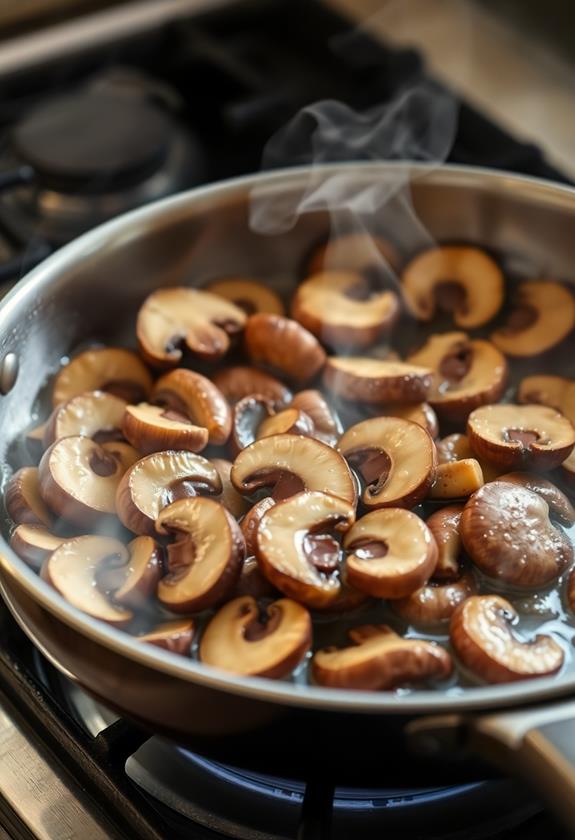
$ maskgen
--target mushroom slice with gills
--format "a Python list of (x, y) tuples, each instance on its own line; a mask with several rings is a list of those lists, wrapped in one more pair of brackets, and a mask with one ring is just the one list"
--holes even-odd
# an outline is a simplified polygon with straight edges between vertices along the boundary
[(360, 272), (369, 275), (377, 272), (386, 273), (391, 276), (391, 272), (400, 264), (400, 257), (396, 248), (388, 241), (382, 237), (373, 236), (366, 232), (353, 232), (333, 238), (315, 247), (307, 267), (306, 276), (311, 276), (327, 270), (332, 271), (346, 270)]
[(435, 411), (426, 402), (404, 405), (398, 404), (386, 406), (377, 412), (378, 417), (382, 415), (397, 417), (414, 422), (428, 431), (431, 437), (435, 439), (437, 437), (439, 429), (437, 417)]
[(569, 456), (575, 444), (575, 429), (565, 417), (553, 409), (539, 405), (522, 405), (501, 404), (481, 407), (472, 412), (468, 419), (467, 432), (471, 447), (478, 457), (483, 458), (509, 470), (520, 469), (550, 470), (558, 466)]
[(155, 522), (161, 510), (174, 501), (203, 494), (218, 495), (222, 493), (222, 482), (216, 467), (200, 455), (186, 451), (168, 450), (147, 455), (128, 468), (117, 489), (116, 500), (117, 515), (124, 526), (136, 534), (151, 536), (155, 535)]
[(273, 416), (274, 410), (272, 401), (260, 394), (254, 394), (241, 398), (234, 406), (232, 412), (231, 437), (230, 442), (232, 454), (236, 455), (256, 440), (258, 430), (265, 419)]
[(279, 679), (288, 675), (303, 659), (311, 646), (312, 636), (312, 626), (309, 612), (297, 602), (286, 598), (279, 599), (261, 608), (255, 598), (248, 595), (233, 600), (221, 607), (209, 622), (200, 641), (199, 655), (200, 661), (210, 666), (241, 675), (265, 677)]
[(539, 634), (529, 641), (523, 641), (513, 633), (512, 626), (517, 620), (517, 613), (511, 604), (503, 598), (495, 595), (475, 595), (465, 600), (456, 610), (451, 620), (450, 640), (457, 657), (467, 670), (486, 683), (502, 683), (551, 675), (559, 672), (564, 660), (564, 652), (560, 645), (550, 636)]
[(231, 406), (235, 405), (241, 399), (256, 394), (260, 395), (271, 402), (275, 409), (287, 406), (291, 399), (291, 391), (279, 380), (269, 374), (254, 367), (244, 366), (231, 366), (218, 371), (213, 375), (212, 380)]
[(230, 337), (243, 329), (246, 322), (246, 314), (242, 309), (218, 295), (196, 289), (181, 287), (159, 289), (148, 296), (138, 312), (136, 330), (140, 349), (146, 360), (158, 367), (172, 367), (178, 364), (183, 356), (179, 345), (185, 343), (191, 352), (203, 359), (214, 360), (222, 358), (230, 348)]
[(335, 349), (364, 349), (371, 346), (391, 330), (399, 315), (400, 308), (398, 296), (393, 291), (375, 288), (366, 277), (354, 272), (324, 272), (311, 277), (299, 285), (292, 300), (291, 309), (292, 316), (322, 342)]
[(343, 430), (341, 423), (336, 413), (331, 407), (321, 392), (315, 389), (306, 389), (295, 394), (290, 404), (290, 408), (296, 408), (302, 411), (312, 420), (314, 427), (313, 436), (331, 446), (335, 446)]
[(37, 467), (23, 467), (14, 473), (6, 485), (4, 496), (4, 501), (7, 512), (16, 524), (40, 525), (50, 528), (53, 518), (41, 494), (40, 475)]
[(447, 679), (453, 670), (450, 654), (442, 647), (434, 642), (403, 638), (386, 625), (364, 625), (348, 632), (353, 645), (342, 649), (330, 648), (319, 650), (314, 656), (312, 662), (312, 672), (315, 682), (321, 685), (337, 688), (367, 690), (390, 690), (408, 684)]
[(102, 347), (85, 351), (72, 358), (57, 374), (54, 380), (52, 398), (54, 407), (88, 391), (105, 391), (129, 402), (137, 402), (148, 397), (152, 387), (152, 379), (148, 370), (135, 352), (123, 348), (113, 347)]
[(465, 246), (440, 246), (425, 250), (410, 261), (402, 272), (401, 281), (405, 301), (412, 314), (420, 321), (432, 321), (437, 307), (453, 313), (454, 322), (461, 328), (467, 329), (481, 326), (491, 320), (502, 307), (504, 296), (504, 276), (495, 261), (479, 248)]
[(257, 546), (256, 541), (257, 533), (261, 520), (266, 512), (277, 503), (270, 495), (261, 499), (253, 505), (243, 518), (240, 525), (246, 545), (246, 552), (248, 556), (255, 555)]
[(481, 466), (475, 457), (438, 465), (436, 470), (435, 479), (429, 493), (429, 498), (435, 500), (448, 500), (468, 497), (485, 484)]
[(158, 406), (147, 403), (140, 403), (139, 405), (127, 406), (123, 417), (122, 428), (125, 438), (138, 450), (143, 454), (148, 454), (169, 449), (177, 449), (198, 452), (205, 448), (208, 442), (209, 433), (205, 427), (194, 425), (187, 417), (164, 406)]
[(569, 499), (557, 486), (547, 479), (536, 474), (518, 471), (502, 475), (499, 480), (503, 482), (516, 484), (536, 493), (548, 503), (550, 517), (557, 520), (560, 524), (569, 528), (575, 524), (575, 509)]
[(329, 357), (324, 370), (323, 379), (325, 387), (338, 397), (367, 404), (404, 403), (417, 403), (425, 400), (432, 384), (432, 373), (431, 369), (396, 361), (381, 360), (373, 358), (348, 356), (350, 357)]
[(393, 417), (378, 417), (363, 421), (349, 428), (341, 438), (337, 448), (361, 477), (364, 485), (362, 500), (367, 508), (393, 507), (413, 507), (425, 498), (435, 478), (436, 466), (435, 446), (428, 432), (416, 423)]
[(375, 598), (396, 599), (406, 597), (426, 583), (432, 575), (437, 562), (438, 550), (430, 530), (418, 516), (401, 508), (371, 511), (357, 521), (345, 535), (343, 545), (347, 554), (346, 561), (347, 578), (351, 586)]
[(116, 626), (124, 626), (133, 619), (132, 611), (113, 603), (98, 587), (97, 581), (103, 565), (113, 559), (120, 563), (128, 563), (128, 551), (122, 543), (109, 537), (88, 535), (77, 537), (63, 542), (43, 563), (41, 576), (50, 584), (72, 605), (89, 615)]
[(453, 504), (441, 508), (433, 513), (427, 518), (426, 523), (434, 538), (438, 551), (436, 566), (432, 578), (437, 581), (449, 581), (456, 580), (460, 574), (460, 557), (462, 550), (462, 543), (459, 531), (460, 519), (464, 508), (464, 504)]
[(306, 413), (299, 409), (291, 406), (283, 410), (264, 419), (258, 428), (257, 433), (257, 439), (268, 437), (279, 434), (290, 434), (308, 436), (313, 437), (315, 429), (313, 421)]
[(506, 325), (495, 330), (491, 335), (491, 340), (505, 354), (515, 357), (531, 357), (546, 352), (567, 337), (575, 325), (575, 299), (570, 291), (559, 283), (551, 281), (529, 281), (521, 284), (517, 289), (514, 304)]
[(43, 443), (45, 448), (61, 438), (80, 435), (94, 439), (99, 443), (111, 440), (117, 440), (122, 438), (122, 422), (127, 405), (126, 401), (112, 394), (101, 391), (93, 391), (78, 395), (58, 405), (54, 410), (45, 427)]
[(535, 375), (526, 377), (521, 382), (518, 389), (518, 402), (524, 404), (541, 404), (553, 408), (563, 414), (575, 426), (575, 380), (553, 375)]
[(461, 573), (459, 578), (451, 581), (439, 582), (433, 577), (428, 583), (405, 598), (393, 602), (394, 610), (406, 623), (421, 627), (440, 627), (449, 622), (456, 608), (468, 598), (477, 593), (477, 586), (472, 572)]
[(211, 499), (199, 497), (183, 499), (174, 502), (160, 512), (156, 521), (156, 529), (159, 534), (172, 536), (174, 540), (167, 546), (168, 562), (168, 572), (160, 581), (157, 588), (157, 597), (163, 606), (175, 613), (195, 612), (214, 607), (233, 592), (237, 584), (245, 554), (245, 544), (240, 530), (235, 520), (221, 504)]
[(54, 535), (44, 525), (35, 525), (21, 524), (16, 527), (10, 538), (10, 546), (16, 554), (34, 569), (39, 570), (46, 558), (60, 545), (68, 538)]
[(470, 340), (467, 334), (460, 331), (431, 336), (421, 349), (408, 357), (409, 363), (433, 369), (433, 381), (427, 400), (441, 418), (453, 421), (465, 420), (471, 411), (481, 405), (497, 402), (501, 398), (506, 386), (508, 372), (507, 362), (501, 352), (489, 342), (480, 339)]
[(354, 507), (343, 499), (318, 492), (303, 492), (276, 504), (265, 513), (260, 522), (256, 535), (256, 554), (261, 570), (269, 581), (288, 597), (317, 610), (328, 608), (337, 601), (342, 592), (342, 580), (339, 572), (342, 555), (340, 544), (332, 535), (333, 531), (345, 532), (353, 523), (355, 516)]
[(153, 645), (171, 653), (185, 656), (189, 656), (193, 639), (195, 632), (195, 621), (191, 618), (186, 618), (159, 624), (154, 629), (147, 632), (136, 637), (139, 641)]
[(237, 519), (243, 516), (248, 509), (249, 505), (245, 498), (234, 488), (230, 477), (233, 463), (225, 459), (212, 458), (211, 463), (216, 469), (220, 477), (222, 484), (222, 492), (219, 500), (228, 511)]
[(567, 536), (549, 520), (549, 505), (540, 495), (523, 486), (498, 480), (487, 484), (474, 494), (466, 504), (461, 515), (459, 530), (464, 547), (469, 557), (481, 572), (491, 579), (526, 590), (539, 589), (556, 580), (573, 562), (573, 548)]
[(304, 384), (313, 379), (322, 369), (326, 360), (325, 352), (315, 336), (294, 320), (280, 316), (264, 313), (248, 317), (244, 335), (246, 351), (253, 362), (270, 366), (296, 384)]
[(285, 309), (279, 296), (267, 284), (248, 278), (240, 277), (236, 278), (228, 278), (212, 281), (206, 286), (206, 290), (213, 294), (219, 295), (244, 311), (248, 316), (257, 313), (269, 313), (279, 315), (285, 315)]
[(57, 440), (44, 454), (39, 466), (40, 493), (53, 512), (67, 521), (79, 527), (93, 526), (104, 519), (113, 517), (116, 511), (116, 490), (129, 464), (137, 455), (132, 448), (119, 442), (100, 446), (89, 438), (77, 436)]
[(230, 434), (232, 418), (230, 408), (224, 396), (210, 380), (198, 373), (185, 369), (179, 368), (164, 375), (156, 381), (151, 397), (152, 402), (167, 406), (171, 410), (187, 418), (193, 423), (208, 430), (209, 444), (220, 445), (226, 443)]
[(236, 458), (231, 473), (231, 479), (234, 486), (242, 495), (250, 495), (264, 487), (273, 487), (272, 495), (276, 501), (304, 490), (313, 490), (339, 497), (354, 506), (357, 499), (356, 482), (346, 461), (337, 451), (318, 440), (297, 435), (276, 435), (258, 440), (241, 451)]
[(138, 536), (127, 545), (128, 553), (128, 558), (115, 556), (103, 561), (97, 574), (97, 583), (100, 590), (105, 592), (115, 602), (136, 610), (144, 606), (155, 593), (157, 585), (163, 572), (161, 550), (157, 543), (150, 536)]

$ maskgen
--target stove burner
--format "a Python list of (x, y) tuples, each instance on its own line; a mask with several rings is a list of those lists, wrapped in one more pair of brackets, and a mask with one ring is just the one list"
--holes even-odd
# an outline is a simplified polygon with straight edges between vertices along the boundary
[(67, 192), (100, 193), (134, 186), (156, 171), (166, 159), (172, 137), (173, 124), (170, 116), (141, 97), (75, 93), (45, 102), (26, 116), (13, 132), (12, 143), (18, 157), (33, 167), (44, 186)]

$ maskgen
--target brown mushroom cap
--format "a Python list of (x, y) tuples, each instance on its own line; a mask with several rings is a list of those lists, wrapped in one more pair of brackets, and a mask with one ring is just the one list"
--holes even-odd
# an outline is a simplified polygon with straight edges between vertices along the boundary
[(243, 310), (218, 295), (192, 288), (175, 287), (159, 289), (146, 298), (138, 313), (136, 329), (141, 352), (150, 363), (163, 367), (176, 365), (182, 359), (182, 352), (178, 345), (184, 342), (191, 352), (204, 359), (219, 359), (229, 350), (230, 336), (242, 330), (246, 322), (246, 315)]
[(404, 621), (420, 627), (437, 627), (449, 622), (456, 608), (464, 601), (478, 591), (473, 575), (469, 572), (461, 575), (458, 580), (441, 583), (437, 583), (432, 579), (428, 584), (417, 590), (407, 597), (393, 602), (393, 608)]
[(343, 544), (347, 554), (346, 564), (347, 578), (351, 586), (373, 597), (392, 599), (403, 598), (418, 589), (429, 580), (435, 568), (438, 554), (434, 538), (425, 523), (415, 514), (399, 508), (389, 508), (368, 513), (356, 522), (346, 534)]
[(39, 470), (35, 467), (23, 467), (13, 474), (6, 486), (4, 493), (4, 501), (8, 514), (16, 524), (40, 525), (50, 528), (53, 518), (41, 494)]
[(200, 641), (200, 660), (211, 666), (242, 675), (261, 676), (278, 679), (287, 675), (300, 663), (311, 646), (312, 632), (311, 618), (307, 610), (299, 604), (286, 598), (279, 599), (260, 611), (254, 597), (245, 596), (235, 599), (223, 606), (210, 621)]
[(246, 545), (246, 552), (248, 556), (255, 555), (256, 551), (256, 541), (257, 531), (262, 518), (267, 511), (277, 503), (270, 495), (261, 499), (252, 506), (242, 519), (240, 525)]
[(482, 468), (478, 461), (472, 457), (438, 465), (436, 470), (435, 479), (429, 493), (429, 498), (436, 500), (448, 500), (468, 497), (485, 484)]
[(452, 670), (451, 658), (446, 650), (435, 643), (417, 639), (403, 639), (386, 625), (368, 625), (356, 628), (348, 633), (354, 645), (341, 649), (327, 649), (318, 651), (312, 659), (312, 670), (315, 681), (321, 685), (340, 688), (371, 690), (390, 690), (407, 683), (447, 678)]
[(433, 369), (432, 385), (427, 400), (441, 417), (456, 421), (466, 419), (471, 410), (481, 405), (497, 402), (501, 397), (506, 386), (508, 369), (506, 359), (499, 350), (488, 342), (480, 339), (470, 340), (465, 332), (451, 332), (443, 334), (431, 336), (420, 350), (408, 357), (409, 363)]
[(315, 275), (325, 270), (347, 270), (361, 272), (373, 271), (375, 269), (396, 268), (400, 262), (400, 256), (395, 246), (382, 237), (372, 235), (368, 233), (358, 231), (336, 237), (315, 247), (307, 267), (307, 276)]
[(418, 425), (427, 430), (434, 440), (437, 436), (439, 431), (438, 420), (434, 410), (426, 402), (403, 405), (399, 404), (392, 404), (377, 410), (377, 415), (391, 416), (400, 418), (414, 422)]
[(59, 537), (53, 534), (42, 525), (33, 525), (23, 524), (17, 526), (11, 535), (10, 542), (11, 547), (19, 557), (29, 564), (32, 568), (39, 570), (45, 559), (60, 545), (66, 541), (67, 537)]
[(339, 544), (328, 532), (335, 530), (344, 531), (349, 528), (355, 517), (354, 507), (343, 499), (317, 492), (303, 492), (273, 506), (262, 517), (256, 535), (256, 553), (260, 567), (269, 581), (287, 596), (313, 608), (322, 609), (330, 606), (340, 595), (342, 586), (339, 570), (341, 552)]
[(114, 558), (121, 563), (128, 563), (128, 552), (124, 545), (116, 539), (102, 536), (82, 536), (65, 541), (46, 559), (42, 568), (42, 577), (48, 582), (72, 605), (90, 615), (117, 626), (123, 626), (133, 618), (133, 612), (116, 605), (97, 587), (97, 578), (103, 564)]
[(129, 402), (136, 402), (146, 398), (152, 388), (152, 379), (149, 372), (136, 353), (123, 348), (113, 347), (102, 347), (82, 352), (70, 360), (70, 362), (60, 369), (54, 380), (52, 399), (54, 407), (88, 391), (104, 391), (115, 395)]
[(541, 496), (549, 506), (550, 516), (556, 519), (564, 526), (569, 527), (575, 525), (575, 509), (569, 499), (557, 486), (547, 479), (535, 474), (524, 472), (513, 472), (504, 474), (500, 477), (501, 481), (520, 485)]
[(303, 384), (314, 378), (324, 366), (326, 358), (325, 352), (315, 337), (300, 324), (293, 320), (272, 314), (262, 313), (248, 317), (244, 336), (247, 353), (253, 362), (271, 366), (296, 383)]
[(177, 449), (198, 452), (205, 448), (208, 442), (208, 429), (193, 424), (185, 415), (181, 415), (163, 406), (158, 406), (147, 403), (140, 403), (140, 405), (128, 406), (123, 416), (122, 426), (123, 434), (130, 443), (143, 454), (148, 454), (169, 449)]
[(219, 295), (243, 310), (248, 316), (259, 312), (285, 315), (285, 309), (279, 296), (266, 283), (247, 278), (240, 277), (236, 278), (228, 278), (212, 281), (207, 285), (206, 290), (213, 294)]
[(245, 495), (250, 495), (261, 487), (275, 487), (274, 499), (284, 494), (279, 492), (278, 485), (290, 476), (295, 478), (288, 488), (287, 493), (291, 495), (301, 489), (314, 490), (333, 495), (345, 500), (353, 506), (356, 501), (356, 486), (354, 478), (344, 458), (332, 448), (317, 440), (297, 435), (276, 435), (258, 440), (240, 452), (236, 458), (231, 474), (232, 483), (239, 492)]
[(523, 404), (528, 403), (542, 404), (551, 407), (563, 414), (571, 423), (575, 425), (575, 380), (549, 375), (526, 376), (521, 382), (518, 389), (518, 402)]
[(233, 518), (222, 505), (211, 499), (198, 497), (184, 499), (174, 502), (159, 512), (156, 522), (157, 533), (174, 535), (174, 540), (168, 547), (168, 572), (160, 581), (157, 588), (158, 599), (167, 608), (176, 613), (194, 612), (213, 607), (233, 591), (238, 581), (245, 552), (244, 541), (239, 527)]
[(230, 408), (224, 396), (210, 380), (198, 373), (185, 369), (179, 368), (160, 377), (155, 384), (151, 396), (153, 402), (164, 405), (187, 417), (190, 421), (208, 430), (210, 443), (217, 445), (226, 443), (230, 433), (232, 420)]
[(436, 467), (435, 446), (428, 432), (416, 423), (398, 418), (385, 416), (368, 419), (352, 426), (342, 435), (337, 448), (362, 476), (365, 486), (362, 496), (363, 503), (369, 508), (382, 507), (412, 507), (425, 497), (434, 480)]
[(219, 495), (222, 491), (222, 483), (217, 470), (208, 460), (197, 454), (186, 451), (167, 450), (148, 455), (138, 461), (126, 472), (118, 486), (116, 496), (116, 504), (117, 514), (123, 524), (134, 533), (151, 536), (155, 534), (155, 522), (161, 510), (175, 500), (194, 496), (201, 491)]
[(323, 378), (325, 386), (334, 394), (345, 399), (370, 404), (381, 404), (393, 402), (407, 403), (420, 402), (426, 399), (432, 380), (432, 373), (430, 369), (400, 362), (364, 357), (351, 357), (328, 357), (324, 371)]
[(212, 376), (212, 381), (224, 396), (230, 405), (233, 405), (245, 397), (257, 394), (271, 401), (276, 409), (288, 404), (291, 398), (291, 391), (279, 380), (269, 374), (254, 367), (244, 366), (232, 366), (218, 371)]
[(110, 592), (115, 602), (136, 609), (146, 603), (154, 593), (163, 571), (161, 551), (156, 542), (150, 536), (138, 536), (128, 544), (129, 556), (127, 562), (116, 562), (108, 566), (107, 580), (111, 582)]
[(150, 631), (135, 637), (140, 641), (150, 644), (172, 653), (185, 656), (189, 656), (192, 643), (195, 631), (195, 623), (193, 619), (189, 618), (185, 618), (160, 624)]
[(307, 389), (297, 392), (291, 401), (290, 407), (300, 409), (312, 420), (314, 427), (314, 437), (334, 447), (342, 432), (342, 427), (338, 417), (321, 392), (315, 389)]
[(557, 578), (573, 561), (573, 548), (567, 536), (549, 521), (549, 506), (542, 497), (523, 486), (498, 480), (487, 484), (474, 494), (465, 506), (461, 517), (459, 530), (466, 551), (477, 567), (488, 577), (524, 589), (532, 589), (544, 586)]
[(109, 393), (102, 391), (93, 391), (78, 395), (60, 404), (55, 408), (45, 426), (43, 444), (45, 448), (61, 438), (79, 435), (95, 439), (100, 443), (106, 440), (121, 438), (122, 421), (127, 405), (126, 401)]
[(515, 357), (528, 357), (538, 355), (548, 350), (563, 340), (571, 331), (575, 325), (575, 300), (569, 290), (560, 284), (552, 281), (528, 281), (519, 286), (515, 294), (515, 307), (510, 316), (507, 325), (494, 331), (491, 336), (491, 340), (502, 352)]
[(222, 484), (222, 493), (219, 500), (228, 511), (237, 519), (244, 515), (248, 509), (249, 505), (242, 495), (238, 493), (231, 482), (231, 471), (233, 466), (232, 462), (225, 459), (216, 458), (212, 458), (211, 463), (216, 469), (220, 477)]
[(421, 253), (409, 262), (402, 274), (401, 280), (405, 301), (414, 316), (423, 321), (430, 321), (434, 316), (438, 300), (442, 308), (452, 311), (455, 322), (459, 327), (466, 329), (481, 326), (493, 318), (502, 306), (504, 295), (504, 278), (497, 264), (482, 250), (467, 246), (442, 246), (431, 248)]
[[(399, 315), (400, 310), (398, 296), (392, 291), (386, 290), (370, 291), (365, 278), (355, 272), (336, 272), (332, 271), (314, 275), (298, 286), (292, 301), (291, 315), (307, 329), (324, 343), (334, 348), (363, 349), (370, 346), (390, 330)], [(363, 286), (365, 295), (357, 300), (356, 291)]]
[(513, 634), (510, 625), (517, 620), (517, 613), (509, 602), (495, 594), (469, 597), (456, 610), (451, 621), (450, 640), (458, 658), (465, 667), (479, 678), (489, 683), (501, 683), (550, 675), (558, 672), (564, 662), (564, 653), (560, 645), (549, 636), (539, 635), (529, 642), (522, 641)]
[(463, 504), (453, 504), (441, 508), (433, 513), (427, 518), (426, 523), (434, 538), (438, 549), (437, 563), (432, 578), (437, 581), (456, 580), (460, 573), (460, 557), (462, 550), (462, 543), (459, 531), (461, 515), (464, 508)]
[(553, 409), (539, 405), (522, 405), (501, 404), (481, 407), (472, 412), (468, 419), (467, 432), (472, 448), (479, 456), (509, 469), (534, 468), (540, 470), (549, 470), (561, 464), (569, 455), (575, 444), (575, 430), (569, 421)]

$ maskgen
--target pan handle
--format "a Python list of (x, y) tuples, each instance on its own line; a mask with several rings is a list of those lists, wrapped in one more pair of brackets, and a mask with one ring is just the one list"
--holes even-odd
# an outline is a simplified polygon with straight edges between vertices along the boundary
[(450, 715), (425, 718), (413, 721), (407, 726), (411, 745), (419, 752), (440, 754), (446, 750), (462, 749), (477, 753), (504, 769), (524, 778), (567, 827), (571, 836), (575, 835), (575, 699), (564, 702), (475, 716)]

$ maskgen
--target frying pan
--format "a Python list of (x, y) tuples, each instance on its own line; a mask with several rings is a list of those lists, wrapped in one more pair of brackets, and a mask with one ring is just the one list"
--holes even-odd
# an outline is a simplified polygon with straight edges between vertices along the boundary
[[(0, 544), (0, 582), (3, 598), (24, 630), (54, 665), (95, 697), (154, 732), (175, 738), (212, 757), (297, 778), (305, 771), (332, 774), (340, 784), (385, 781), (395, 784), (463, 779), (478, 771), (473, 756), (479, 754), (527, 776), (573, 830), (575, 817), (575, 667), (558, 676), (505, 685), (475, 687), (452, 693), (426, 690), (404, 694), (355, 692), (231, 675), (146, 645), (78, 611), (66, 602), (9, 549), (9, 522), (4, 514)], [(473, 242), (496, 254), (507, 272), (570, 279), (575, 263), (575, 190), (536, 180), (471, 168), (366, 163), (297, 169), (247, 177), (178, 195), (115, 219), (66, 246), (33, 271), (0, 303), (0, 463), (16, 463), (23, 430), (31, 425), (37, 394), (63, 358), (88, 339), (130, 344), (135, 316), (142, 299), (160, 285), (195, 284), (225, 274), (274, 277), (279, 286), (298, 273), (310, 246), (329, 235), (330, 214), (318, 205), (279, 232), (263, 234), (250, 229), (250, 205), (259, 207), (260, 224), (270, 225), (272, 208), (278, 208), (284, 222), (310, 187), (344, 179), (357, 194), (378, 184), (388, 188), (392, 203), (368, 219), (371, 233), (389, 232), (395, 200), (406, 206), (401, 184), (409, 180), (415, 214), (422, 224), (397, 230), (403, 248), (420, 247), (426, 230), (434, 240)], [(415, 228), (418, 242), (409, 241)]]

